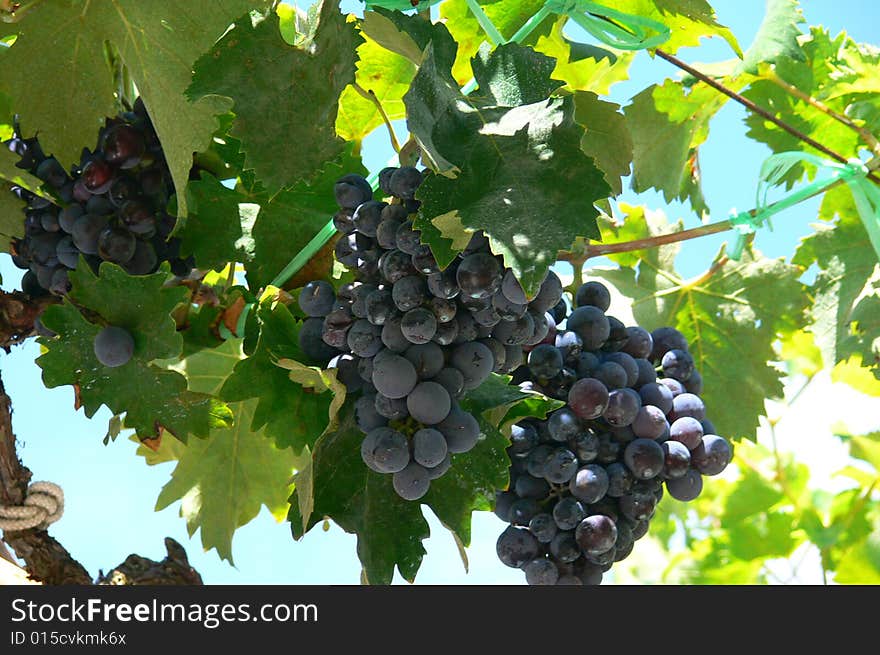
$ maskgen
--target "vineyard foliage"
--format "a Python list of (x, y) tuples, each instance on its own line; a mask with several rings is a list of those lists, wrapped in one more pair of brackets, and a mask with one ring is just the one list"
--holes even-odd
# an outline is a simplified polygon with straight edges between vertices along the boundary
[[(96, 274), (83, 263), (70, 273), (71, 291), (43, 313), (38, 364), (46, 387), (69, 386), (71, 402), (91, 417), (103, 406), (114, 412), (107, 439), (130, 434), (146, 464), (175, 462), (170, 481), (158, 492), (157, 511), (179, 501), (189, 532), (232, 563), (233, 534), (266, 507), (300, 540), (327, 518), (355, 535), (365, 582), (389, 583), (396, 572), (415, 581), (429, 533), (424, 504), (464, 547), (470, 545), (472, 512), (493, 510), (495, 493), (508, 485), (510, 426), (525, 417), (544, 418), (563, 403), (510, 384), (509, 376), (495, 374), (460, 402), (479, 422), (481, 437), (418, 502), (400, 499), (389, 478), (364, 467), (352, 400), (334, 370), (304, 353), (298, 337), (306, 316), (296, 299), (305, 282), (323, 278), (338, 288), (352, 278), (332, 257), (336, 234), (290, 277), (278, 276), (335, 214), (334, 182), (346, 173), (368, 174), (360, 156), (368, 134), (386, 135), (386, 119), (408, 132), (399, 161), (426, 169), (414, 222), (441, 268), (453, 263), (479, 229), (531, 299), (551, 267), (573, 265), (568, 301), (584, 275), (603, 280), (627, 300), (637, 323), (648, 330), (672, 325), (685, 335), (705, 385), (703, 396), (718, 432), (735, 443), (733, 466), (689, 505), (665, 497), (651, 531), (668, 559), (668, 579), (706, 583), (766, 582), (768, 562), (811, 544), (821, 552), (822, 567), (839, 582), (880, 583), (880, 434), (852, 434), (841, 424), (838, 437), (854, 458), (834, 492), (816, 485), (797, 459), (755, 442), (759, 425), (769, 424), (767, 400), (780, 400), (786, 380), (808, 381), (823, 371), (869, 395), (880, 396), (880, 267), (849, 186), (826, 190), (815, 225), (787, 258), (766, 258), (750, 236), (740, 257), (731, 257), (736, 231), (719, 252), (705, 254), (705, 273), (688, 279), (676, 270), (679, 243), (623, 248), (594, 263), (591, 248), (673, 235), (712, 220), (698, 162), (714, 116), (733, 100), (694, 75), (671, 76), (668, 65), (623, 107), (607, 98), (611, 86), (626, 79), (633, 59), (659, 54), (615, 49), (566, 27), (566, 19), (550, 13), (521, 43), (490, 44), (465, 0), (445, 0), (422, 12), (360, 6), (356, 17), (331, 0), (300, 8), (258, 0), (87, 3), (76, 0), (27, 1), (0, 26), (0, 138), (38, 136), (41, 148), (70, 170), (107, 120), (142, 100), (162, 147), (174, 187), (169, 207), (183, 257), (193, 256), (196, 271), (176, 277), (165, 264), (150, 275), (133, 275), (106, 261)], [(843, 157), (880, 165), (880, 62), (880, 50), (807, 23), (797, 0), (768, 0), (765, 19), (752, 44), (740, 44), (704, 0), (624, 0), (613, 7), (670, 27), (663, 55), (714, 38), (729, 48), (729, 59), (696, 65), (718, 83)], [(16, 154), (0, 148), (0, 249), (5, 252), (26, 235), (21, 202), (10, 190), (17, 186), (64, 204), (42, 180), (15, 166)], [(97, 361), (91, 342), (104, 325), (124, 326), (134, 338), (134, 355), (125, 365), (110, 369)], [(776, 153), (817, 150), (765, 118), (748, 112), (742, 133)], [(499, 0), (479, 4), (507, 40), (544, 5), (540, 0)], [(647, 206), (615, 201), (627, 186), (637, 193), (653, 190), (688, 210), (678, 223)], [(811, 181), (825, 173), (807, 162), (788, 171), (780, 193)]]

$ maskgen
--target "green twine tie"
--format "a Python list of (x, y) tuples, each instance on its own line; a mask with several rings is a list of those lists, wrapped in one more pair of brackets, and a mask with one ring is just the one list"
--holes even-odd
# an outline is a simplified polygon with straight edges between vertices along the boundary
[[(847, 184), (852, 194), (855, 205), (875, 252), (880, 260), (880, 189), (867, 178), (869, 171), (862, 161), (852, 160), (845, 164), (821, 158), (813, 154), (801, 152), (785, 152), (768, 157), (761, 166), (754, 210), (733, 215), (729, 222), (740, 233), (729, 255), (731, 259), (740, 260), (747, 237), (766, 223), (772, 229), (770, 218), (777, 213), (821, 193), (841, 181)], [(812, 164), (818, 169), (830, 172), (829, 176), (806, 185), (776, 202), (768, 204), (767, 199), (770, 189), (782, 183), (786, 174), (795, 166), (804, 163)]]

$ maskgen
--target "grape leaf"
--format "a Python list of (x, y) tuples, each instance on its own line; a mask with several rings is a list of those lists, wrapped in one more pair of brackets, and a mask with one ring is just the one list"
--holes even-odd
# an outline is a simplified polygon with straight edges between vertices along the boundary
[(460, 406), (476, 415), (483, 435), (471, 452), (453, 455), (451, 468), (444, 476), (433, 481), (427, 494), (418, 502), (405, 501), (398, 496), (392, 487), (392, 476), (375, 473), (364, 465), (360, 455), (360, 446), (364, 437), (354, 420), (353, 402), (346, 402), (341, 411), (338, 425), (321, 436), (313, 449), (311, 466), (301, 470), (296, 479), (296, 488), (289, 517), (293, 536), (298, 539), (326, 518), (332, 519), (345, 530), (358, 536), (358, 555), (364, 568), (364, 576), (370, 584), (387, 584), (391, 582), (395, 565), (406, 580), (413, 581), (425, 552), (422, 541), (429, 536), (428, 526), (420, 509), (420, 502), (428, 505), (447, 528), (454, 532), (459, 544), (467, 546), (470, 541), (470, 519), (472, 510), (488, 510), (493, 507), (495, 491), (507, 487), (509, 462), (505, 450), (510, 442), (486, 416), (500, 407), (510, 410), (521, 400), (539, 398), (529, 409), (542, 418), (556, 404), (513, 387), (502, 389), (507, 384), (497, 376), (489, 385), (501, 392), (500, 402), (487, 392), (463, 399)]
[[(810, 328), (829, 368), (858, 352), (861, 338), (867, 342), (868, 350), (861, 353), (866, 366), (873, 366), (875, 377), (880, 378), (880, 364), (869, 346), (880, 334), (876, 313), (867, 310), (880, 299), (880, 284), (870, 281), (877, 276), (878, 265), (877, 258), (855, 208), (851, 193), (846, 186), (827, 191), (820, 207), (820, 218), (835, 223), (815, 225), (816, 232), (801, 241), (792, 262), (805, 268), (815, 263), (820, 269), (812, 285), (813, 304), (810, 313), (812, 321)], [(854, 333), (853, 322), (857, 320), (860, 325)]]
[(255, 352), (237, 363), (232, 373), (225, 382), (219, 395), (225, 400), (235, 403), (257, 398), (257, 403), (251, 414), (253, 422), (247, 427), (254, 432), (261, 431), (280, 448), (292, 448), (295, 453), (300, 453), (305, 446), (312, 447), (329, 422), (328, 414), (334, 395), (327, 393), (318, 393), (292, 381), (288, 371), (276, 365), (278, 359), (307, 360), (298, 345), (299, 325), (285, 305), (266, 301), (258, 308), (259, 336)]
[(235, 119), (231, 133), (240, 139), (246, 156), (245, 163), (271, 191), (276, 191), (301, 178), (307, 178), (327, 161), (341, 154), (344, 142), (334, 132), (340, 93), (355, 79), (356, 47), (363, 41), (353, 23), (348, 23), (334, 0), (321, 0), (307, 40), (296, 47), (286, 43), (280, 32), (278, 15), (272, 11), (257, 21), (252, 13), (242, 17), (211, 51), (195, 63), (193, 80), (186, 93), (194, 101), (217, 94), (231, 98), (234, 102)]
[[(682, 280), (673, 269), (679, 246), (669, 245), (642, 252), (637, 269), (593, 268), (592, 273), (606, 279), (632, 301), (633, 315), (640, 325), (650, 330), (669, 325), (681, 330), (690, 342), (690, 350), (703, 377), (707, 414), (723, 435), (738, 439), (743, 437), (754, 439), (759, 417), (764, 413), (764, 400), (782, 394), (781, 372), (769, 363), (777, 359), (772, 345), (779, 335), (795, 330), (802, 324), (806, 293), (797, 278), (803, 273), (800, 267), (765, 258), (755, 251), (747, 250), (739, 262), (729, 261), (721, 252), (707, 272), (694, 280)], [(669, 231), (662, 214), (646, 215), (653, 223), (648, 226), (651, 235)]]
[[(573, 122), (574, 107), (570, 98), (557, 98), (515, 107), (483, 106), (460, 94), (448, 72), (439, 69), (430, 49), (405, 98), (411, 131), (421, 144), (423, 154), (434, 161), (440, 171), (459, 170), (456, 179), (430, 174), (416, 193), (422, 204), (416, 224), (441, 266), (446, 266), (463, 233), (484, 229), (496, 254), (502, 254), (529, 294), (535, 293), (558, 251), (569, 249), (578, 236), (599, 237), (595, 221), (598, 212), (592, 204), (611, 193), (598, 168), (578, 147), (584, 130)], [(532, 71), (543, 68), (547, 58), (524, 47), (510, 44), (501, 51), (505, 61), (516, 62), (505, 78), (531, 78)], [(493, 52), (476, 67), (477, 81), (482, 89), (502, 88), (494, 75)], [(520, 100), (517, 94), (495, 100)], [(437, 229), (452, 245), (437, 238)], [(552, 88), (552, 82), (543, 82), (541, 89)], [(580, 191), (574, 196), (569, 192), (575, 185)], [(538, 218), (553, 215), (552, 222)], [(516, 58), (509, 55), (518, 49)]]
[(799, 4), (798, 0), (768, 0), (765, 16), (752, 43), (746, 51), (739, 67), (739, 71), (756, 74), (760, 64), (774, 62), (783, 57), (802, 62), (805, 58), (797, 39), (800, 34), (798, 25), (805, 22)]
[[(167, 275), (163, 272), (148, 276), (128, 276), (120, 267), (107, 263), (102, 264), (98, 277), (92, 274), (87, 264), (82, 260), (77, 269), (69, 273), (72, 286), (70, 300), (47, 309), (42, 318), (45, 325), (58, 334), (60, 338), (38, 338), (47, 351), (35, 361), (43, 370), (43, 380), (48, 389), (69, 384), (77, 386), (77, 407), (82, 406), (87, 416), (92, 417), (103, 403), (115, 414), (125, 413), (125, 425), (135, 429), (140, 437), (158, 437), (163, 429), (185, 442), (189, 434), (204, 438), (212, 426), (231, 424), (231, 412), (226, 405), (208, 395), (188, 390), (186, 378), (176, 372), (165, 370), (150, 364), (153, 359), (176, 357), (181, 351), (182, 341), (170, 316), (171, 310), (186, 297), (186, 288), (162, 288)], [(101, 316), (101, 321), (128, 329), (135, 341), (134, 357), (122, 367), (108, 368), (99, 363), (94, 353), (93, 340), (103, 326), (87, 321), (76, 306), (85, 307)]]
[[(472, 68), (478, 84), (477, 92), (481, 96), (480, 100), (482, 104), (515, 107), (541, 102), (563, 85), (562, 81), (550, 78), (555, 67), (555, 60), (534, 50), (524, 48), (516, 44), (502, 44), (492, 49), (488, 44), (484, 44), (472, 60)], [(443, 65), (442, 61), (438, 60), (438, 64)]]
[[(482, 28), (474, 18), (465, 0), (445, 0), (439, 7), (440, 17), (458, 44), (458, 51), (452, 73), (459, 86), (463, 86), (472, 76), (470, 61), (482, 44), (488, 40)], [(543, 7), (545, 0), (519, 0), (515, 2), (501, 1), (481, 4), (482, 9), (503, 36), (509, 38)], [(554, 16), (550, 15), (538, 26), (524, 43), (533, 43), (539, 36), (548, 34), (555, 20)]]
[[(774, 75), (808, 95), (821, 100), (830, 108), (840, 114), (847, 114), (854, 95), (828, 97), (832, 90), (855, 79), (854, 67), (876, 67), (879, 57), (859, 48), (844, 32), (833, 38), (823, 27), (813, 27), (808, 36), (801, 40), (801, 58), (779, 57), (772, 70), (759, 69), (759, 74)], [(796, 97), (772, 80), (755, 80), (743, 95), (803, 133), (844, 156), (853, 156), (859, 151), (860, 141), (858, 133), (806, 102)], [(748, 128), (748, 136), (769, 146), (774, 153), (805, 149), (820, 155), (825, 156), (770, 122), (753, 114), (747, 114), (745, 121)], [(790, 185), (804, 174), (804, 166), (796, 166), (784, 179)]]
[(377, 7), (372, 11), (365, 12), (361, 25), (362, 31), (386, 50), (393, 52), (408, 59), (414, 65), (420, 65), (425, 50), (431, 43), (438, 62), (445, 68), (450, 68), (455, 60), (458, 46), (444, 23), (433, 23), (416, 14), (410, 15)]
[(715, 11), (705, 0), (619, 0), (613, 4), (616, 10), (657, 20), (671, 28), (671, 38), (660, 46), (664, 51), (674, 54), (681, 47), (700, 45), (700, 37), (721, 37), (727, 42), (737, 55), (741, 57), (742, 53), (735, 37), (729, 29), (717, 23)]
[(534, 44), (534, 50), (554, 58), (556, 62), (552, 74), (552, 78), (564, 80), (567, 89), (591, 91), (600, 95), (608, 94), (611, 86), (628, 78), (629, 67), (636, 53), (629, 51), (616, 51), (585, 44), (571, 42), (564, 36), (563, 29), (568, 20), (567, 17), (560, 17), (555, 21), (549, 34), (540, 36)]
[(698, 148), (707, 138), (709, 120), (726, 103), (726, 97), (702, 83), (689, 89), (679, 82), (668, 80), (661, 86), (653, 85), (636, 95), (624, 111), (633, 146), (633, 168), (632, 189), (639, 193), (653, 187), (661, 192), (668, 203), (674, 200), (689, 200), (693, 209), (699, 214), (708, 211), (701, 189), (696, 157)]
[(230, 262), (251, 262), (254, 256), (255, 246), (252, 231), (260, 209), (259, 205), (248, 201), (237, 192), (223, 185), (213, 176), (203, 171), (200, 179), (189, 182), (187, 190), (190, 215), (182, 229), (176, 234), (181, 240), (181, 256), (194, 255), (201, 268), (221, 269)]
[(219, 556), (233, 564), (232, 540), (235, 530), (255, 518), (264, 504), (280, 521), (288, 510), (287, 500), (291, 491), (291, 475), (302, 463), (290, 449), (280, 449), (261, 432), (254, 432), (248, 427), (252, 424), (257, 400), (232, 404), (237, 420), (233, 427), (212, 430), (209, 438), (190, 441), (181, 453), (169, 482), (162, 488), (156, 504), (156, 511), (162, 510), (177, 501), (181, 501), (180, 515), (185, 518), (190, 536), (201, 529), (201, 541), (205, 550), (216, 549)]
[[(186, 215), (185, 188), (194, 152), (206, 149), (217, 126), (216, 115), (228, 109), (228, 99), (210, 96), (191, 103), (183, 94), (190, 81), (193, 62), (202, 55), (237, 17), (249, 9), (267, 4), (242, 0), (194, 0), (173, 7), (136, 0), (118, 0), (113, 3), (83, 3), (63, 0), (31, 7), (18, 25), (18, 37), (5, 56), (0, 74), (0, 86), (12, 95), (16, 112), (20, 114), (22, 133), (28, 135), (38, 132), (43, 149), (67, 166), (79, 163), (82, 148), (93, 144), (106, 116), (116, 115), (115, 84), (103, 53), (106, 41), (113, 45), (131, 73), (161, 141), (178, 195), (178, 214)], [(44, 85), (33, 85), (34, 79), (44, 80)], [(53, 97), (63, 97), (65, 102), (54, 102)], [(45, 88), (52, 88), (54, 94), (46, 94)]]
[[(304, 469), (296, 477), (295, 497), (291, 498), (290, 522), (294, 538), (298, 539), (325, 518), (332, 518), (344, 531), (358, 535), (357, 551), (367, 580), (372, 584), (391, 584), (395, 565), (406, 580), (413, 581), (425, 552), (422, 541), (429, 536), (429, 529), (418, 503), (405, 501), (392, 488), (392, 476), (375, 473), (366, 467), (360, 457), (360, 446), (364, 435), (355, 424), (353, 402), (344, 405), (337, 430), (321, 436), (312, 454), (311, 466)], [(307, 501), (306, 494), (313, 494), (312, 513), (304, 516), (299, 509)]]
[(584, 152), (594, 158), (598, 167), (603, 171), (605, 180), (617, 196), (622, 192), (622, 178), (629, 175), (633, 154), (633, 142), (624, 117), (619, 111), (620, 105), (600, 100), (596, 94), (588, 91), (575, 92), (575, 121), (584, 127), (585, 131), (580, 146)]
[[(416, 71), (415, 65), (402, 56), (386, 49), (367, 35), (364, 42), (357, 49), (358, 59), (356, 81), (364, 90), (372, 91), (391, 122), (405, 117), (405, 107), (402, 99)], [(348, 141), (362, 141), (365, 136), (384, 123), (383, 119), (375, 103), (362, 96), (350, 85), (341, 93), (336, 123), (337, 135)]]

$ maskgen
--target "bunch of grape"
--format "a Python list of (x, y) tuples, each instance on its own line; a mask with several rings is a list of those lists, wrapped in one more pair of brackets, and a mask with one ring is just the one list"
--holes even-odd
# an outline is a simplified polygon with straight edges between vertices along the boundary
[(644, 536), (664, 491), (679, 501), (692, 501), (702, 492), (703, 476), (719, 475), (733, 456), (729, 441), (716, 434), (700, 398), (703, 383), (682, 333), (668, 326), (649, 332), (639, 327), (628, 327), (605, 313), (611, 303), (608, 288), (599, 282), (587, 282), (576, 293), (576, 306), (553, 342), (538, 345), (529, 352), (527, 364), (514, 371), (514, 381), (566, 401), (566, 406), (553, 412), (546, 420), (524, 420), (514, 426), (508, 453), (511, 461), (509, 489), (496, 493), (496, 515), (510, 524), (497, 541), (497, 554), (505, 565), (523, 569), (528, 584), (600, 584), (604, 572), (631, 554), (635, 541)]
[(142, 102), (138, 100), (132, 110), (107, 121), (101, 131), (95, 151), (83, 150), (80, 164), (67, 172), (56, 158), (44, 154), (36, 137), (27, 139), (15, 136), (3, 143), (20, 157), (17, 166), (32, 173), (54, 192), (62, 207), (19, 187), (13, 187), (13, 192), (25, 203), (24, 238), (13, 241), (12, 252), (14, 264), (25, 271), (21, 290), (33, 296), (43, 295), (48, 291), (61, 296), (69, 290), (68, 271), (76, 268), (81, 254), (95, 272), (102, 261), (114, 262), (133, 275), (152, 274), (162, 261), (169, 261), (174, 274), (185, 276), (192, 270), (194, 260), (179, 258), (179, 239), (169, 237), (176, 219), (165, 211), (173, 186), (160, 143)]
[(512, 272), (504, 268), (501, 258), (492, 254), (486, 237), (478, 231), (456, 261), (442, 271), (410, 218), (420, 204), (414, 197), (424, 175), (415, 167), (386, 168), (379, 175), (379, 189), (385, 199), (374, 198), (370, 185), (361, 175), (344, 175), (334, 186), (339, 210), (333, 220), (341, 236), (335, 245), (335, 258), (354, 272), (355, 281), (341, 286), (337, 292), (325, 281), (309, 282), (299, 294), (299, 307), (308, 315), (299, 334), (299, 345), (306, 355), (338, 369), (338, 375), (352, 394), (359, 394), (355, 408), (357, 425), (365, 434), (361, 451), (363, 461), (373, 471), (393, 475), (393, 487), (402, 498), (414, 501), (427, 493), (431, 481), (443, 475), (451, 466), (451, 455), (472, 450), (481, 434), (477, 420), (457, 404), (465, 393), (479, 386), (492, 372), (507, 373), (522, 365), (524, 349), (543, 341), (556, 328), (552, 313), (562, 301), (562, 284), (556, 275), (549, 272), (535, 297), (529, 301)]

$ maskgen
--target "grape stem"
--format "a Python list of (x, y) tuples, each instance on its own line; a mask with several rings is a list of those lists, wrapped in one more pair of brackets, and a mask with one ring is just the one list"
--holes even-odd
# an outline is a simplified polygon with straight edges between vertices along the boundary
[[(842, 155), (818, 142), (743, 96), (689, 65), (676, 57), (657, 48), (656, 54), (663, 59), (709, 85), (713, 88), (739, 103), (752, 112), (771, 122), (790, 134), (817, 150), (841, 163), (847, 163), (848, 159)], [(867, 176), (876, 182), (880, 182), (880, 178), (872, 173)]]
[(357, 93), (375, 105), (389, 133), (391, 143), (395, 153), (399, 153), (401, 148), (390, 120), (387, 115), (382, 105), (374, 91), (365, 89), (356, 82), (352, 82), (352, 86)]

